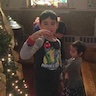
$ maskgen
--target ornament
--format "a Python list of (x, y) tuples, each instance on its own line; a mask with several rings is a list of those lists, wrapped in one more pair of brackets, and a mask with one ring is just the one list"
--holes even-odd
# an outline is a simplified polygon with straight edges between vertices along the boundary
[(48, 48), (46, 49), (50, 48), (51, 44), (50, 45), (49, 41), (46, 41), (44, 44), (44, 48)]

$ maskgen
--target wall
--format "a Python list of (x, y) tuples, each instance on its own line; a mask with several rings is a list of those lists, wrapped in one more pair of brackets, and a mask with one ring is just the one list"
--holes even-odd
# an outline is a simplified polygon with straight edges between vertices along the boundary
[[(68, 0), (68, 8), (66, 9), (51, 9), (55, 11), (56, 11), (57, 14), (61, 17), (62, 21), (64, 21), (67, 27), (67, 34), (70, 35), (85, 35), (89, 36), (89, 35), (93, 36), (94, 34), (94, 30), (96, 30), (96, 26), (95, 22), (96, 12), (95, 13), (96, 9), (94, 8), (95, 9), (91, 8), (88, 8), (88, 0)], [(39, 14), (44, 10), (48, 8), (30, 8), (30, 0), (7, 0), (10, 2), (7, 2), (7, 6), (5, 6), (4, 0), (0, 0), (2, 1), (2, 7), (5, 11), (6, 15), (11, 15), (13, 18), (14, 19), (18, 22), (24, 26), (25, 31), (26, 35), (28, 35), (32, 33), (33, 29), (33, 25), (34, 19), (37, 17), (35, 16), (39, 16)], [(95, 25), (95, 29), (94, 27)]]
[[(23, 8), (25, 8), (30, 7), (31, 3), (30, 5), (30, 0), (7, 0), (9, 1), (5, 0), (7, 1), (7, 7), (5, 1), (3, 0), (1, 0), (2, 4), (2, 7), (5, 8), (20, 8), (18, 9)], [(88, 6), (87, 8), (88, 4), (88, 0), (68, 0), (68, 8), (81, 9), (88, 9)], [(91, 5), (92, 5), (92, 4), (91, 3)]]
[[(53, 10), (59, 15), (57, 16), (60, 16), (62, 21), (64, 21), (67, 28), (67, 35), (72, 35), (87, 36), (94, 36), (94, 28), (95, 24), (96, 12), (94, 11), (72, 11), (57, 9), (59, 10), (55, 9), (57, 10)], [(32, 33), (33, 29), (33, 23), (36, 17), (39, 16), (40, 13), (44, 10), (46, 9), (39, 10), (41, 9), (24, 9), (20, 10), (4, 10), (7, 17), (9, 15), (15, 20), (19, 23), (24, 26), (25, 31), (26, 35), (28, 35)]]
[(8, 0), (4, 1), (6, 0), (1, 0), (2, 8), (8, 9), (9, 8), (18, 8), (18, 9), (22, 8), (27, 7), (26, 2), (26, 0)]
[(69, 4), (69, 8), (82, 9), (87, 9), (87, 1), (89, 0), (68, 0)]

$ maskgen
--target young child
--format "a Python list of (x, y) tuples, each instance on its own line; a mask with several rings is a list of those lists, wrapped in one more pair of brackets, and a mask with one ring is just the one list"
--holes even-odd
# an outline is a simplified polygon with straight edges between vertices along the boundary
[(61, 47), (60, 49), (61, 45), (60, 40), (56, 38), (55, 35), (54, 35), (58, 27), (58, 25), (57, 16), (55, 12), (51, 10), (44, 10), (46, 11), (42, 12), (39, 18), (40, 18), (39, 25), (40, 30), (39, 30), (31, 35), (30, 35), (26, 41), (23, 45), (20, 52), (20, 57), (23, 59), (28, 59), (32, 56), (34, 55), (35, 72), (35, 90), (36, 96), (56, 96), (59, 83), (60, 79), (61, 69)]
[(70, 46), (70, 52), (71, 58), (67, 60), (67, 64), (65, 66), (63, 71), (65, 72), (65, 78), (63, 84), (64, 82), (64, 86), (63, 91), (61, 96), (85, 96), (84, 92), (84, 88), (82, 79), (81, 74), (81, 68), (80, 70), (81, 66), (80, 68), (82, 61), (82, 56), (84, 53), (86, 49), (86, 47), (84, 43), (80, 41), (77, 41), (73, 42)]
[[(64, 45), (63, 47), (64, 43), (64, 35), (66, 35), (66, 27), (63, 21), (58, 21), (58, 25), (59, 23), (58, 28), (59, 29), (57, 29), (55, 34), (56, 38), (58, 38), (60, 40), (61, 44), (61, 58), (63, 62), (65, 60), (65, 56)], [(34, 27), (33, 32), (35, 32), (39, 30), (40, 30), (39, 25), (38, 26), (39, 21), (38, 19), (39, 17), (36, 19), (38, 22), (37, 24), (37, 21)]]

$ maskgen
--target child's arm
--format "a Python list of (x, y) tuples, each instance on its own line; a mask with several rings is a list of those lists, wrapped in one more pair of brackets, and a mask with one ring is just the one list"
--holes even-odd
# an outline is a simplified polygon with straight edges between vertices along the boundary
[(63, 72), (67, 72), (70, 66), (75, 59), (76, 58), (71, 58), (67, 60), (68, 59), (66, 59), (63, 65)]
[(30, 35), (23, 45), (21, 49), (20, 54), (21, 59), (22, 59), (26, 60), (30, 58), (41, 48), (43, 44), (45, 39), (44, 36), (45, 35), (47, 35), (49, 31), (42, 29), (44, 30), (38, 30), (40, 31), (33, 33), (35, 34)]
[(21, 59), (25, 60), (29, 59), (40, 49), (44, 42), (45, 38), (43, 37), (39, 38), (39, 39), (35, 41), (34, 45), (29, 46), (28, 42), (26, 41), (28, 40), (26, 40), (21, 49), (20, 54)]
[(42, 36), (44, 37), (49, 35), (50, 37), (50, 31), (43, 29), (41, 30), (40, 30), (36, 32), (29, 36), (29, 38), (33, 41), (35, 41)]

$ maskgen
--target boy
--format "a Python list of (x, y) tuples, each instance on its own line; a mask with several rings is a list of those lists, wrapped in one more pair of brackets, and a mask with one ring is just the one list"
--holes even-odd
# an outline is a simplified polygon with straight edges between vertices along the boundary
[[(60, 41), (61, 42), (61, 59), (62, 59), (62, 62), (65, 60), (65, 51), (64, 51), (64, 46), (63, 45), (64, 45), (64, 35), (66, 35), (66, 27), (63, 21), (58, 21), (58, 29), (56, 30), (56, 33), (55, 33), (56, 38), (58, 38)], [(39, 25), (38, 24), (39, 23), (39, 20), (38, 19), (39, 19), (39, 17), (38, 18), (37, 17), (35, 22), (36, 23), (34, 27), (33, 32), (36, 32), (36, 31), (40, 30)], [(38, 21), (36, 22), (36, 21)], [(38, 23), (37, 22), (38, 22)]]
[(61, 68), (60, 64), (61, 66), (61, 44), (59, 40), (59, 39), (56, 38), (55, 35), (54, 35), (58, 27), (58, 25), (57, 16), (55, 12), (51, 10), (45, 10), (45, 11), (41, 13), (40, 17), (39, 26), (40, 30), (36, 32), (29, 36), (25, 43), (23, 45), (20, 52), (20, 57), (23, 59), (28, 59), (32, 56), (34, 55), (35, 72), (35, 92), (36, 96), (56, 96), (59, 83), (60, 79)]

